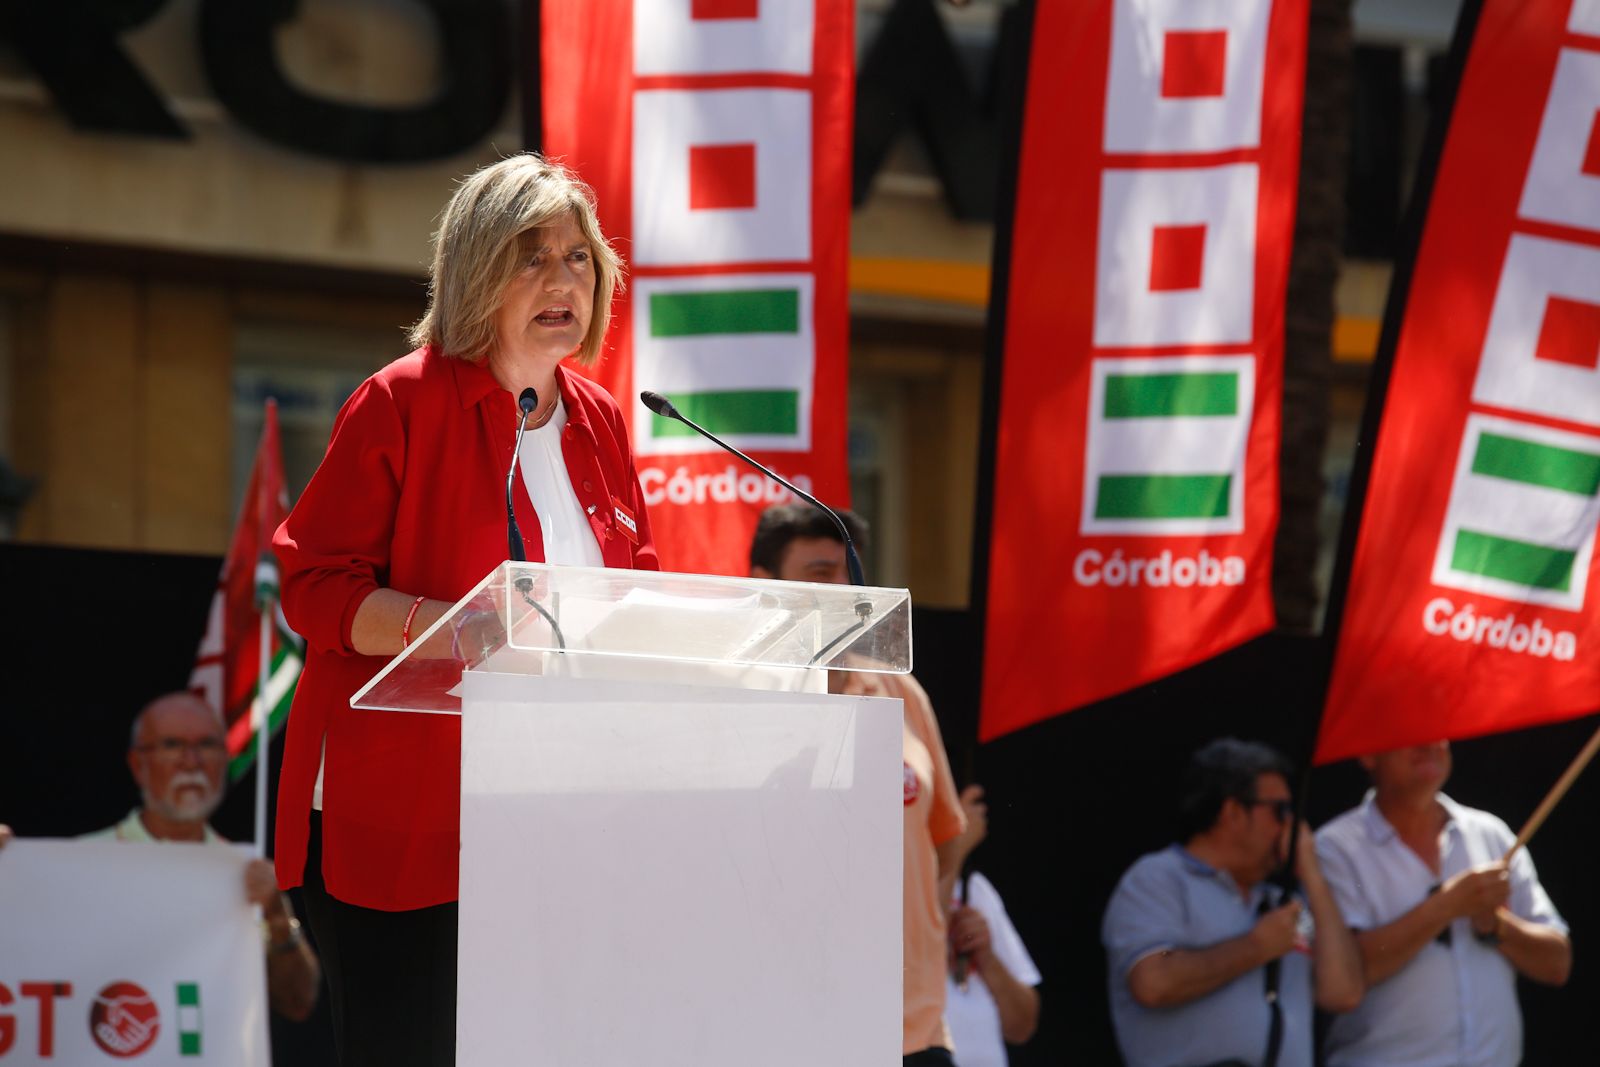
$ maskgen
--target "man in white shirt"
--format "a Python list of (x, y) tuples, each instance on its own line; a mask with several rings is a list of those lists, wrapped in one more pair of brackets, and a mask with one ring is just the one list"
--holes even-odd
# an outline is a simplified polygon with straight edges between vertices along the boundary
[(1522, 1056), (1522, 1022), (1516, 994), (1517, 974), (1557, 987), (1567, 981), (1572, 959), (1566, 925), (1545, 893), (1526, 848), (1504, 863), (1516, 835), (1494, 815), (1458, 804), (1440, 791), (1452, 768), (1448, 743), (1437, 742), (1361, 758), (1374, 786), (1360, 805), (1328, 823), (1317, 834), (1316, 849), (1328, 882), (1360, 948), (1368, 991), (1359, 1008), (1332, 1021), (1325, 1050), (1328, 1067), (1514, 1067)]

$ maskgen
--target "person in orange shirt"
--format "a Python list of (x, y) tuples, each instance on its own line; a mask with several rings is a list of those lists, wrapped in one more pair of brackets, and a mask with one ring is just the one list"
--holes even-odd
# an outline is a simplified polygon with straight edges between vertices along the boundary
[[(935, 716), (926, 692), (911, 675), (847, 673), (840, 683), (844, 693), (897, 698), (903, 702), (904, 893), (903, 902), (903, 1067), (935, 1067), (953, 1064), (950, 1035), (944, 1019), (946, 988), (946, 901), (950, 901), (960, 866), (958, 837), (967, 826)], [(766, 510), (759, 520), (750, 551), (751, 577), (848, 585), (844, 543), (829, 517), (807, 505), (778, 505)], [(856, 546), (866, 543), (865, 523), (849, 511), (840, 513)]]

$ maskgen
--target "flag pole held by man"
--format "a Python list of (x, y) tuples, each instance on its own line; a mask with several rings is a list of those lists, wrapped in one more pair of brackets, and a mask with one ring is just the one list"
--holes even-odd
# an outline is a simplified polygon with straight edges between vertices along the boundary
[[(258, 752), (270, 750), (270, 736), (283, 726), (303, 661), (303, 641), (290, 630), (280, 611), (277, 563), (270, 546), (273, 534), (289, 510), (275, 400), (265, 401), (262, 434), (197, 655), (189, 686), (217, 711), (227, 728), (228, 781), (237, 783), (254, 763)], [(257, 773), (254, 840), (259, 855), (265, 855), (268, 773)]]

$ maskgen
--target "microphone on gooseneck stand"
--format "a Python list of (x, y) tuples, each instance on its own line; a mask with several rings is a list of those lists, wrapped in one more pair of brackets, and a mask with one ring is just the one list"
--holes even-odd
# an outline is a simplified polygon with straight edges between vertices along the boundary
[(505, 492), (508, 535), (509, 560), (520, 562), (526, 562), (522, 538), (514, 513), (513, 496), (514, 479), (520, 453), (520, 445), (528, 416), (538, 407), (538, 397), (535, 389), (530, 387), (523, 389), (518, 399), (520, 414), (514, 449), (507, 475)]
[[(840, 532), (845, 547), (847, 568), (852, 585), (860, 587), (865, 585), (862, 566), (846, 525), (836, 511), (756, 460), (730, 445), (679, 412), (666, 397), (653, 391), (646, 390), (640, 394), (640, 398), (647, 408), (659, 416), (679, 421), (721, 448), (736, 456), (829, 516)], [(862, 601), (868, 615), (871, 610), (870, 604)]]
[[(846, 555), (846, 563), (851, 586), (865, 587), (862, 565), (846, 525), (836, 511), (756, 460), (721, 439), (682, 414), (666, 397), (654, 391), (646, 390), (639, 397), (647, 408), (658, 416), (675, 420), (682, 423), (721, 448), (742, 460), (830, 517), (842, 537)], [(864, 628), (873, 610), (871, 601), (862, 596), (854, 606), (858, 617), (855, 623), (828, 642), (809, 661), (809, 666), (814, 666), (850, 635)]]
[[(515, 562), (526, 562), (522, 538), (514, 513), (513, 490), (520, 451), (520, 445), (529, 415), (538, 408), (538, 396), (535, 388), (527, 387), (518, 396), (519, 420), (515, 444), (506, 482), (506, 504), (509, 559)], [(525, 602), (536, 610), (551, 627), (559, 649), (565, 649), (564, 637), (557, 621), (531, 594), (533, 579), (528, 574), (516, 578), (514, 584)]]

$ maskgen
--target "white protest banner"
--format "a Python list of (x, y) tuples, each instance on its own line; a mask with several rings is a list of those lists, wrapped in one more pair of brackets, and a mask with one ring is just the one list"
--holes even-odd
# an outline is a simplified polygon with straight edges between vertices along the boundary
[(244, 850), (214, 845), (96, 841), (19, 840), (0, 850), (0, 1063), (7, 1067), (42, 1064), (84, 1067), (132, 1060), (142, 1067), (269, 1067), (263, 951), (255, 909), (246, 903), (243, 884)]

